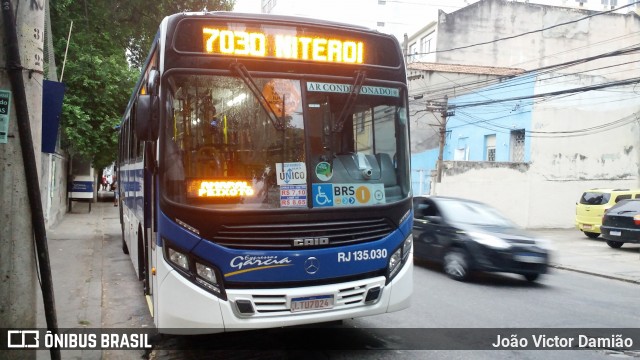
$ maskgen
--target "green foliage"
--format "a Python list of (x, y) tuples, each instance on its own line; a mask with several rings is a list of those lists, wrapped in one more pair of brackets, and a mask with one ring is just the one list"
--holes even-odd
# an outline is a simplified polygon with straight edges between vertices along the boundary
[(142, 65), (161, 21), (166, 16), (180, 11), (232, 10), (235, 0), (92, 0), (51, 0), (51, 20), (56, 58), (56, 63), (61, 72), (71, 21), (73, 26), (65, 64), (63, 78), (66, 88), (62, 117), (62, 127), (65, 143), (71, 152), (91, 159), (95, 169), (104, 168), (113, 162), (117, 155), (117, 134), (115, 130), (125, 109)]

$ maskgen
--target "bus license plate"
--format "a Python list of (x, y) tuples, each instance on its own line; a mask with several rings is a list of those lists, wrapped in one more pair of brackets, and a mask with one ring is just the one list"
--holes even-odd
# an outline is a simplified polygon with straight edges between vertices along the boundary
[(583, 225), (583, 229), (588, 230), (589, 230), (593, 227), (591, 225), (585, 224)]
[(610, 234), (612, 236), (621, 236), (621, 231), (610, 231), (609, 235)]
[(542, 256), (537, 255), (533, 254), (518, 254), (514, 256), (514, 260), (521, 262), (530, 263), (544, 263), (545, 261), (544, 257)]
[(333, 295), (322, 295), (318, 296), (315, 296), (296, 298), (291, 299), (291, 312), (296, 312), (307, 311), (332, 308), (334, 304), (334, 300)]

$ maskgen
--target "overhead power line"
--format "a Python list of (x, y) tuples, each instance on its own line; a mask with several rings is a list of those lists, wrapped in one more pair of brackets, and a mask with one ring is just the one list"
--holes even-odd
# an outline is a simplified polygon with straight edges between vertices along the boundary
[(575, 93), (579, 92), (583, 92), (600, 89), (616, 86), (620, 86), (638, 83), (640, 82), (640, 77), (631, 78), (631, 79), (609, 82), (600, 84), (555, 91), (539, 94), (515, 97), (503, 99), (486, 101), (472, 102), (464, 104), (450, 105), (449, 108), (455, 109), (485, 105), (505, 102), (539, 98), (558, 95)]

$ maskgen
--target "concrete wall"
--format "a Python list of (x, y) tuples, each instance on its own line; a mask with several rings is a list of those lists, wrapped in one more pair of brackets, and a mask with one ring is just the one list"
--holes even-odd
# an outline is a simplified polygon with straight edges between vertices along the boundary
[[(640, 30), (640, 17), (635, 13), (622, 14), (614, 13), (596, 16), (567, 25), (554, 28), (540, 32), (535, 31), (562, 23), (576, 20), (597, 13), (593, 11), (500, 0), (483, 0), (449, 14), (440, 11), (438, 22), (438, 50), (462, 47), (487, 42), (486, 45), (474, 46), (453, 51), (441, 52), (437, 54), (437, 62), (523, 68), (528, 70), (595, 55), (629, 46), (637, 46), (639, 40), (633, 34)], [(592, 64), (570, 67), (564, 72), (575, 72), (593, 68)], [(597, 62), (602, 66), (621, 63), (620, 58), (610, 58)], [(619, 68), (619, 70), (637, 70), (637, 63), (632, 63)], [(533, 33), (507, 40), (496, 40), (532, 31)], [(640, 54), (627, 57), (626, 61), (640, 60)], [(613, 78), (626, 78), (622, 72), (609, 75)]]
[[(435, 194), (473, 199), (489, 204), (497, 209), (517, 224), (524, 227), (528, 226), (530, 214), (530, 178), (529, 165), (525, 163), (485, 162), (462, 162), (444, 161), (442, 182), (435, 185)], [(488, 179), (496, 179), (489, 182)]]
[[(533, 117), (532, 152), (533, 168), (547, 177), (551, 181), (598, 181), (600, 186), (606, 186), (611, 182), (622, 180), (637, 180), (640, 163), (638, 152), (640, 145), (640, 100), (635, 86), (630, 86), (613, 88), (607, 91), (593, 91), (578, 93), (560, 100), (539, 103), (534, 106)], [(555, 75), (549, 74), (540, 78), (536, 86), (536, 93), (553, 91), (566, 88), (577, 88), (599, 83), (604, 81), (598, 77), (582, 75), (566, 76), (561, 84), (556, 79), (550, 80)], [(634, 186), (640, 185), (632, 182)]]
[(593, 180), (589, 181), (561, 181), (550, 179), (544, 174), (540, 173), (533, 165), (521, 163), (469, 162), (457, 162), (445, 161), (442, 183), (436, 184), (434, 193), (438, 195), (454, 196), (482, 201), (495, 207), (520, 226), (530, 228), (569, 228), (574, 226), (575, 206), (581, 195), (586, 189), (601, 187), (632, 188), (638, 186), (637, 179), (619, 179), (608, 181)]

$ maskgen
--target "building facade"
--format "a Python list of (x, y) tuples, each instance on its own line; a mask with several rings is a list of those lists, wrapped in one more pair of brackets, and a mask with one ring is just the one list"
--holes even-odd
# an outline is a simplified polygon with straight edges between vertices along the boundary
[(575, 213), (575, 203), (585, 189), (596, 187), (640, 187), (640, 99), (637, 94), (640, 71), (637, 49), (640, 38), (640, 18), (635, 11), (603, 13), (580, 9), (496, 0), (483, 0), (449, 14), (440, 11), (438, 22), (409, 38), (415, 40), (426, 34), (434, 33), (436, 46), (433, 58), (439, 64), (497, 66), (527, 70), (516, 77), (501, 77), (492, 81), (458, 80), (433, 92), (411, 87), (411, 92), (429, 101), (436, 101), (447, 94), (452, 115), (448, 117), (442, 182), (431, 188), (432, 193), (473, 198), (493, 205), (507, 213), (519, 224), (526, 227), (572, 227)]

